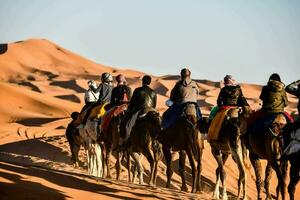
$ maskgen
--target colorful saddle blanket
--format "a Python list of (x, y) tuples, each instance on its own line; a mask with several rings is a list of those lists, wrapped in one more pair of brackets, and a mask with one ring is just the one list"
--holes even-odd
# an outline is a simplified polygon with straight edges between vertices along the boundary
[(119, 106), (116, 106), (107, 111), (105, 114), (102, 118), (101, 129), (104, 131), (106, 131), (113, 117), (118, 116), (126, 111), (128, 106), (127, 104), (123, 104)]
[[(209, 127), (207, 138), (208, 141), (213, 140), (218, 140), (219, 133), (221, 129), (223, 123), (227, 113), (228, 112), (230, 108), (224, 108), (222, 109), (218, 109), (218, 110), (213, 118)], [(214, 110), (213, 110), (214, 112), (216, 111)]]
[[(185, 104), (174, 104), (167, 109), (163, 114), (162, 119), (162, 128), (165, 129), (166, 129), (170, 127), (176, 123), (176, 122), (182, 115), (183, 114), (188, 103), (183, 103)], [(189, 103), (195, 105), (197, 118), (198, 120), (202, 118), (202, 115), (199, 106), (195, 103)]]

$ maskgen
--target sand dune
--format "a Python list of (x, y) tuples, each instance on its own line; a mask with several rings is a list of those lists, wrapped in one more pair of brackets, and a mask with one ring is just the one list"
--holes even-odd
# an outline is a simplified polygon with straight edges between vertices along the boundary
[[(126, 198), (133, 199), (210, 199), (214, 185), (216, 164), (211, 154), (209, 146), (206, 142), (203, 158), (203, 180), (204, 192), (196, 195), (178, 191), (181, 182), (178, 170), (178, 155), (174, 153), (174, 166), (173, 185), (171, 190), (164, 189), (166, 178), (165, 172), (166, 168), (164, 162), (160, 166), (158, 176), (158, 187), (142, 186), (127, 183), (126, 171), (123, 166), (120, 182), (105, 179), (97, 181), (85, 175), (86, 171), (86, 157), (84, 150), (80, 152), (81, 167), (76, 169), (71, 166), (69, 148), (64, 134), (66, 126), (70, 121), (69, 117), (71, 112), (80, 110), (83, 105), (83, 94), (87, 86), (87, 80), (95, 80), (99, 84), (99, 75), (106, 71), (112, 73), (114, 77), (121, 73), (125, 75), (129, 86), (133, 89), (141, 85), (141, 79), (144, 73), (128, 69), (120, 69), (95, 63), (55, 44), (45, 39), (31, 39), (9, 44), (6, 52), (1, 47), (0, 62), (1, 73), (0, 78), (0, 182), (1, 187), (0, 194), (1, 199), (29, 199), (42, 197), (46, 199), (67, 199), (71, 198), (80, 199), (122, 199)], [(200, 93), (198, 101), (204, 114), (208, 115), (210, 110), (215, 104), (222, 83), (205, 80), (196, 80), (199, 87)], [(165, 102), (169, 97), (172, 88), (178, 79), (179, 75), (167, 75), (160, 77), (153, 76), (152, 86), (158, 94), (158, 109), (161, 113), (166, 109)], [(262, 86), (242, 83), (241, 86), (246, 97), (252, 108), (256, 109), (260, 108), (260, 100), (258, 99)], [(231, 200), (236, 193), (238, 170), (232, 159), (229, 160), (225, 167), (228, 174), (227, 184)], [(253, 168), (248, 168), (248, 194), (251, 199), (255, 199), (256, 193)], [(290, 112), (296, 112), (297, 99), (289, 95), (290, 103), (286, 110)], [(149, 165), (144, 158), (143, 163), (146, 170), (145, 180), (149, 180)], [(276, 181), (273, 176), (271, 192), (275, 194)], [(190, 189), (192, 176), (188, 173), (187, 178)], [(298, 185), (297, 197), (300, 198), (300, 190)], [(111, 167), (114, 176), (114, 163)], [(115, 163), (115, 157), (111, 161)], [(190, 166), (186, 170), (190, 172)]]

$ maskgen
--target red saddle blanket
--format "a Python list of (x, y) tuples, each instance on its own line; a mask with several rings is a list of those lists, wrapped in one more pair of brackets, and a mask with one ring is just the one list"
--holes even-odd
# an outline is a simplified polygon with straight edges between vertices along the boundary
[(127, 110), (127, 106), (128, 106), (127, 104), (123, 104), (119, 106), (116, 106), (112, 108), (108, 111), (106, 113), (103, 117), (102, 119), (101, 128), (104, 131), (106, 131), (110, 123), (112, 118), (119, 115), (123, 113)]

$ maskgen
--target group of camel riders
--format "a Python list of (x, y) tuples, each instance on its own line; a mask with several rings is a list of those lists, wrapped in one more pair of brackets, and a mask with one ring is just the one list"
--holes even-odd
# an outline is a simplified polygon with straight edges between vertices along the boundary
[[(151, 76), (145, 75), (142, 79), (142, 86), (135, 89), (132, 95), (131, 89), (127, 84), (124, 75), (120, 74), (116, 77), (117, 86), (113, 88), (113, 78), (111, 74), (107, 73), (102, 73), (101, 78), (102, 83), (98, 87), (94, 81), (88, 81), (89, 88), (85, 95), (85, 105), (81, 112), (82, 118), (79, 128), (82, 128), (89, 118), (97, 117), (97, 114), (93, 114), (93, 109), (97, 107), (102, 107), (102, 113), (100, 117), (104, 115), (106, 111), (110, 113), (120, 110), (126, 112), (121, 122), (120, 129), (121, 143), (127, 140), (134, 125), (138, 117), (145, 113), (147, 108), (156, 108), (157, 96), (153, 89), (149, 87), (151, 83)], [(299, 98), (300, 94), (300, 80), (293, 82), (286, 87), (281, 81), (280, 77), (276, 72), (270, 76), (268, 83), (263, 88), (259, 98), (262, 100), (262, 108), (251, 115), (248, 121), (248, 132), (254, 134), (259, 129), (267, 126), (276, 120), (281, 120), (280, 123), (285, 123), (292, 120), (288, 114), (284, 112), (284, 107), (286, 107), (288, 102), (286, 92), (296, 96)], [(184, 112), (188, 114), (195, 115), (200, 120), (202, 116), (197, 102), (199, 91), (196, 82), (191, 79), (191, 71), (185, 67), (180, 74), (181, 78), (176, 84), (171, 92), (170, 99), (166, 103), (169, 107), (163, 115), (162, 124), (163, 129), (167, 128), (173, 125), (176, 121)], [(224, 87), (221, 89), (217, 99), (217, 105), (212, 110), (210, 115), (211, 123), (208, 133), (208, 140), (217, 139), (219, 130), (227, 111), (233, 108), (251, 109), (244, 96), (241, 88), (230, 74), (224, 77)], [(275, 118), (282, 112), (286, 117), (284, 120)], [(298, 103), (298, 114), (300, 109), (300, 103)], [(108, 120), (105, 121), (107, 126)]]

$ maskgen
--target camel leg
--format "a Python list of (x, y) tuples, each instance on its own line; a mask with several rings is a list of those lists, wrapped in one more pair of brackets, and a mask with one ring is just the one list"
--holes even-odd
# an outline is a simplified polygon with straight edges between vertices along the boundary
[(106, 155), (105, 158), (106, 166), (107, 174), (107, 178), (110, 178), (111, 180), (110, 165), (110, 157), (112, 152), (111, 151), (110, 145), (106, 145), (106, 153), (105, 151)]
[(137, 180), (138, 171), (137, 173), (138, 170), (137, 165), (135, 162), (133, 165), (133, 177), (131, 182), (134, 183), (135, 183), (136, 178)]
[(97, 166), (96, 165), (97, 169), (97, 177), (103, 177), (103, 172), (102, 153), (101, 147), (98, 143), (95, 145), (96, 161), (97, 162), (96, 164)]
[(154, 168), (155, 162), (153, 157), (149, 149), (148, 148), (144, 148), (144, 154), (150, 164), (150, 169), (151, 171), (150, 176), (149, 185), (154, 185), (154, 170), (155, 172)]
[(139, 178), (139, 184), (144, 184), (143, 177), (143, 167), (141, 163), (141, 159), (142, 155), (138, 154), (140, 153), (134, 152), (133, 151), (132, 155), (136, 165), (137, 165), (138, 174)]
[(265, 170), (265, 179), (264, 184), (266, 192), (266, 199), (270, 199), (271, 200), (272, 198), (269, 188), (270, 182), (272, 175), (273, 170), (269, 162), (268, 163)]
[(187, 190), (186, 182), (185, 169), (185, 163), (186, 155), (185, 150), (184, 152), (183, 150), (179, 152), (179, 171), (182, 181), (182, 183), (181, 190), (186, 192)]
[(261, 163), (257, 156), (256, 156), (252, 153), (250, 153), (250, 160), (253, 166), (255, 172), (256, 178), (257, 195), (258, 200), (261, 200), (262, 198), (262, 177), (261, 179), (262, 172), (262, 168)]
[[(271, 164), (276, 173), (278, 180), (278, 184), (277, 188), (278, 188), (282, 197), (282, 200), (285, 200), (286, 189), (285, 174), (283, 173), (286, 173), (282, 171), (282, 169), (277, 160), (273, 159), (271, 162)], [(279, 194), (277, 194), (277, 199), (279, 198)]]
[(121, 157), (120, 159), (121, 155), (121, 153), (118, 149), (117, 151), (116, 154), (117, 152), (116, 165), (116, 179), (119, 180), (120, 180), (121, 166)]
[(160, 157), (159, 152), (155, 150), (154, 153), (154, 185), (156, 185), (157, 175), (158, 163), (159, 165)]
[(296, 192), (296, 186), (298, 183), (300, 179), (299, 172), (300, 174), (300, 162), (296, 160), (294, 161), (291, 160), (290, 163), (291, 164), (290, 171), (290, 181), (288, 186), (288, 190), (290, 198), (290, 200), (294, 200), (295, 190)]
[(201, 177), (202, 165), (201, 161), (202, 159), (203, 151), (199, 145), (198, 157), (197, 160), (198, 161), (197, 170), (198, 174), (196, 175), (197, 179), (196, 192), (200, 192), (201, 190)]
[(163, 150), (166, 162), (167, 168), (167, 173), (166, 171), (167, 177), (167, 179), (166, 188), (170, 188), (171, 184), (171, 178), (173, 173), (172, 166), (172, 158), (171, 154), (170, 149), (163, 147)]
[(192, 171), (192, 180), (193, 178), (192, 191), (190, 192), (195, 193), (196, 191), (197, 182), (197, 178), (196, 175), (198, 174), (196, 166), (194, 156), (193, 158), (193, 153), (192, 149), (190, 149), (186, 151), (188, 156)]
[(223, 189), (222, 194), (222, 198), (223, 200), (227, 200), (228, 198), (227, 194), (226, 179), (226, 172), (224, 168), (224, 166), (229, 156), (228, 154), (223, 154), (222, 157), (222, 163), (223, 163), (221, 168), (220, 169), (220, 178), (222, 183)]
[(125, 150), (127, 158), (127, 164), (128, 178), (128, 182), (132, 181), (131, 180), (131, 174), (130, 169), (131, 171), (131, 165), (130, 154), (128, 150)]
[(212, 153), (218, 164), (218, 166), (216, 170), (216, 177), (215, 188), (213, 194), (213, 198), (215, 199), (219, 199), (220, 195), (218, 194), (220, 193), (219, 190), (220, 184), (221, 168), (219, 164), (219, 163), (223, 163), (222, 160), (220, 152), (212, 147), (211, 148)]
[(237, 164), (239, 171), (238, 188), (238, 192), (237, 199), (240, 199), (241, 191), (243, 191), (243, 200), (247, 199), (247, 193), (246, 182), (247, 178), (245, 168), (242, 149), (238, 144), (236, 147), (237, 148), (232, 149), (231, 151), (235, 161)]
[(220, 182), (221, 181), (223, 186), (222, 199), (225, 200), (227, 199), (227, 195), (226, 184), (226, 173), (224, 169), (224, 165), (228, 157), (228, 155), (226, 154), (221, 155), (221, 152), (218, 150), (212, 147), (212, 153), (218, 164), (218, 168), (216, 170), (216, 182), (214, 192), (213, 194), (213, 198), (218, 199), (219, 199), (220, 195), (218, 194), (220, 194), (219, 190)]

